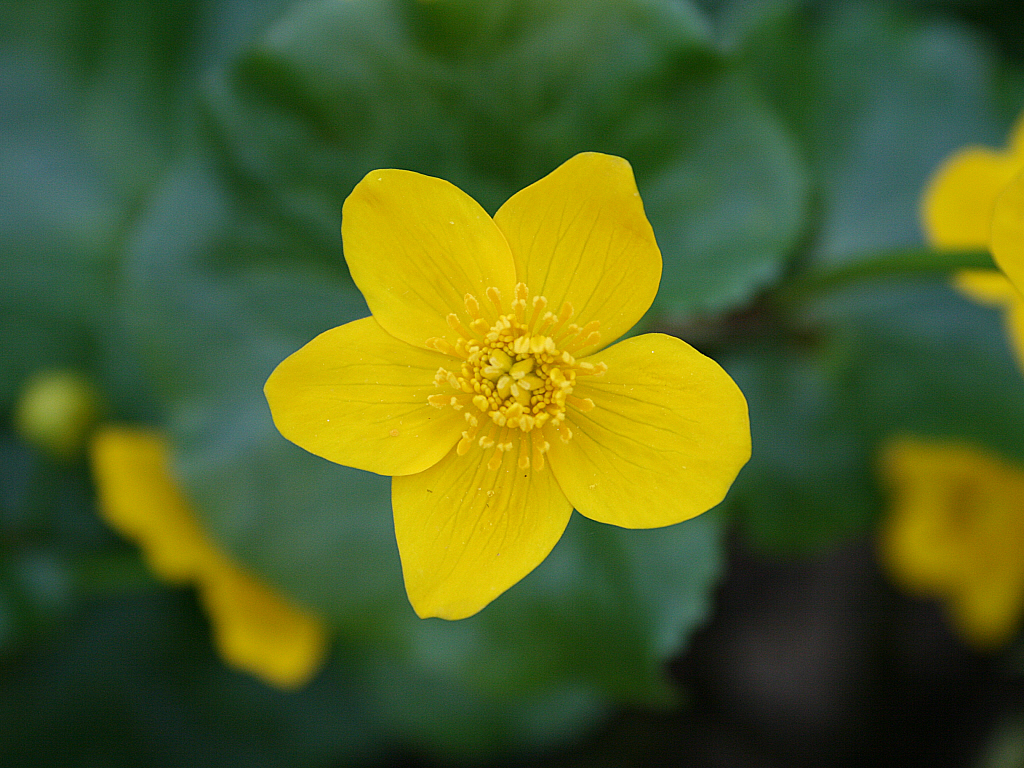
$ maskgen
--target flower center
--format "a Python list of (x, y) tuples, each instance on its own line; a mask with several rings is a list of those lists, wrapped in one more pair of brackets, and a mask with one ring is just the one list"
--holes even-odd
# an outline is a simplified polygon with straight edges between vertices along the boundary
[(565, 419), (567, 406), (586, 413), (594, 407), (593, 400), (572, 396), (578, 376), (600, 374), (608, 369), (604, 363), (578, 362), (571, 353), (600, 340), (597, 320), (582, 327), (569, 322), (575, 310), (566, 301), (557, 314), (547, 310), (547, 300), (542, 296), (531, 297), (526, 284), (518, 283), (510, 309), (504, 308), (498, 288), (488, 288), (485, 295), (494, 309), (487, 318), (477, 298), (469, 293), (464, 298), (469, 323), (465, 323), (454, 313), (448, 315), (447, 323), (460, 337), (454, 345), (441, 338), (427, 339), (427, 346), (463, 360), (458, 372), (440, 368), (435, 376), (435, 386), (449, 391), (429, 396), (428, 401), (437, 408), (451, 407), (464, 412), (467, 426), (457, 447), (458, 455), (466, 455), (474, 444), (494, 452), (487, 466), (494, 471), (500, 466), (503, 454), (514, 448), (513, 430), (521, 430), (517, 462), (520, 468), (544, 468), (544, 457), (554, 436), (567, 443), (573, 434)]

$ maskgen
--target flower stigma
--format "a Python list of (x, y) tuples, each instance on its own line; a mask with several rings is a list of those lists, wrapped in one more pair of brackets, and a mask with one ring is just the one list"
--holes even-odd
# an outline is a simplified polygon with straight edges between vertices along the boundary
[(573, 353), (600, 341), (599, 321), (593, 321), (582, 327), (570, 321), (575, 309), (565, 301), (557, 314), (547, 309), (547, 299), (540, 295), (532, 297), (525, 283), (517, 283), (511, 308), (505, 309), (499, 289), (490, 286), (485, 293), (493, 312), (470, 293), (464, 296), (467, 324), (453, 312), (446, 317), (449, 327), (459, 336), (454, 345), (437, 336), (427, 340), (427, 346), (462, 360), (458, 372), (440, 368), (434, 378), (435, 386), (449, 391), (428, 396), (429, 403), (438, 408), (450, 407), (463, 412), (467, 425), (457, 446), (457, 454), (464, 457), (475, 444), (485, 450), (494, 449), (487, 469), (498, 470), (504, 453), (514, 449), (514, 430), (522, 431), (517, 460), (519, 468), (544, 469), (544, 456), (555, 436), (566, 443), (573, 437), (564, 412), (569, 405), (584, 413), (594, 409), (594, 401), (572, 395), (578, 376), (603, 374), (608, 365), (576, 360)]

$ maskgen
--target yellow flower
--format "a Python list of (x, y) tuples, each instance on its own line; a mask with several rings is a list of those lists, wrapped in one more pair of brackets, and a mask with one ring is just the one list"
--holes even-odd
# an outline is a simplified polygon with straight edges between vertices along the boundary
[(281, 363), (264, 387), (276, 425), (286, 438), (330, 461), (391, 476), (394, 523), (408, 596), (418, 615), (457, 619), (473, 615), (537, 566), (561, 537), (574, 507), (592, 520), (633, 528), (661, 527), (694, 517), (720, 502), (751, 451), (746, 403), (738, 387), (718, 365), (675, 337), (648, 333), (605, 348), (634, 325), (651, 305), (660, 281), (661, 257), (626, 160), (585, 152), (510, 198), (492, 219), (472, 198), (443, 180), (401, 170), (372, 171), (355, 188), (343, 207), (342, 234), (347, 265), (374, 315), (325, 332)]
[[(954, 283), (962, 292), (978, 302), (1003, 309), (1006, 314), (1007, 331), (1019, 362), (1024, 368), (1024, 298), (1018, 289), (1024, 286), (1024, 260), (1021, 256), (1020, 230), (1024, 227), (1019, 221), (1024, 209), (1024, 193), (1009, 197), (1001, 207), (1001, 221), (1011, 222), (1011, 226), (993, 227), (997, 200), (1017, 176), (1024, 171), (1024, 115), (1012, 131), (1008, 149), (1000, 151), (982, 147), (968, 147), (948, 158), (931, 179), (922, 200), (922, 216), (926, 239), (934, 246), (950, 249), (987, 249), (991, 245), (998, 263), (1016, 283), (1016, 289), (999, 270), (963, 270), (955, 276)], [(1012, 257), (1012, 216), (1008, 215), (1015, 199), (1018, 203), (1016, 257)], [(1002, 236), (1001, 247), (993, 240), (999, 232), (1007, 233)]]
[(969, 642), (982, 649), (995, 649), (1007, 643), (1019, 629), (1024, 612), (1024, 470), (978, 448), (952, 443), (937, 443), (905, 439), (892, 442), (883, 452), (881, 467), (891, 495), (891, 511), (881, 530), (880, 558), (897, 583), (916, 595), (944, 600), (955, 629)]
[[(1024, 291), (1024, 172), (1018, 174), (1002, 192), (996, 204), (993, 218), (991, 247), (993, 255), (997, 263), (1018, 291)], [(1019, 292), (1016, 298), (1018, 307), (1022, 304)]]
[(151, 569), (161, 578), (176, 584), (194, 583), (211, 619), (214, 640), (222, 657), (230, 664), (282, 689), (294, 689), (306, 683), (322, 665), (327, 651), (327, 633), (321, 621), (296, 606), (226, 557), (205, 535), (171, 474), (167, 444), (160, 434), (146, 430), (109, 426), (101, 428), (94, 438), (91, 453), (101, 513), (113, 529), (138, 542)]

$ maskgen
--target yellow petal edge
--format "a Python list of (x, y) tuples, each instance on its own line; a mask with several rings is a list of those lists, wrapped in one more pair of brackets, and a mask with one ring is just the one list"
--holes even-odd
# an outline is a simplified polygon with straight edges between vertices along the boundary
[(394, 478), (392, 488), (395, 527), (407, 593), (418, 616), (460, 619), (475, 614), (540, 564), (559, 540), (573, 510), (550, 472), (518, 468), (517, 460), (519, 437), (514, 437), (515, 447), (504, 454), (498, 469), (488, 469), (484, 461), (470, 462), (453, 451), (435, 467), (417, 475)]
[(205, 535), (171, 473), (168, 444), (162, 434), (151, 430), (107, 425), (97, 431), (90, 450), (100, 513), (112, 528), (138, 543), (155, 574), (171, 583), (196, 583), (211, 619), (215, 643), (226, 662), (284, 690), (304, 686), (321, 667), (327, 655), (327, 633), (323, 623), (229, 560)]

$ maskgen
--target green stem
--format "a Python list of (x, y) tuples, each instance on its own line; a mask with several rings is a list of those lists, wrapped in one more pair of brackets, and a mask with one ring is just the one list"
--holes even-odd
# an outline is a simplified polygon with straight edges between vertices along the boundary
[(961, 251), (934, 250), (926, 248), (885, 251), (829, 268), (818, 268), (798, 276), (778, 290), (775, 298), (779, 305), (788, 309), (796, 308), (842, 288), (868, 280), (921, 276), (941, 276), (960, 269), (994, 269), (995, 265), (989, 253), (981, 250)]

